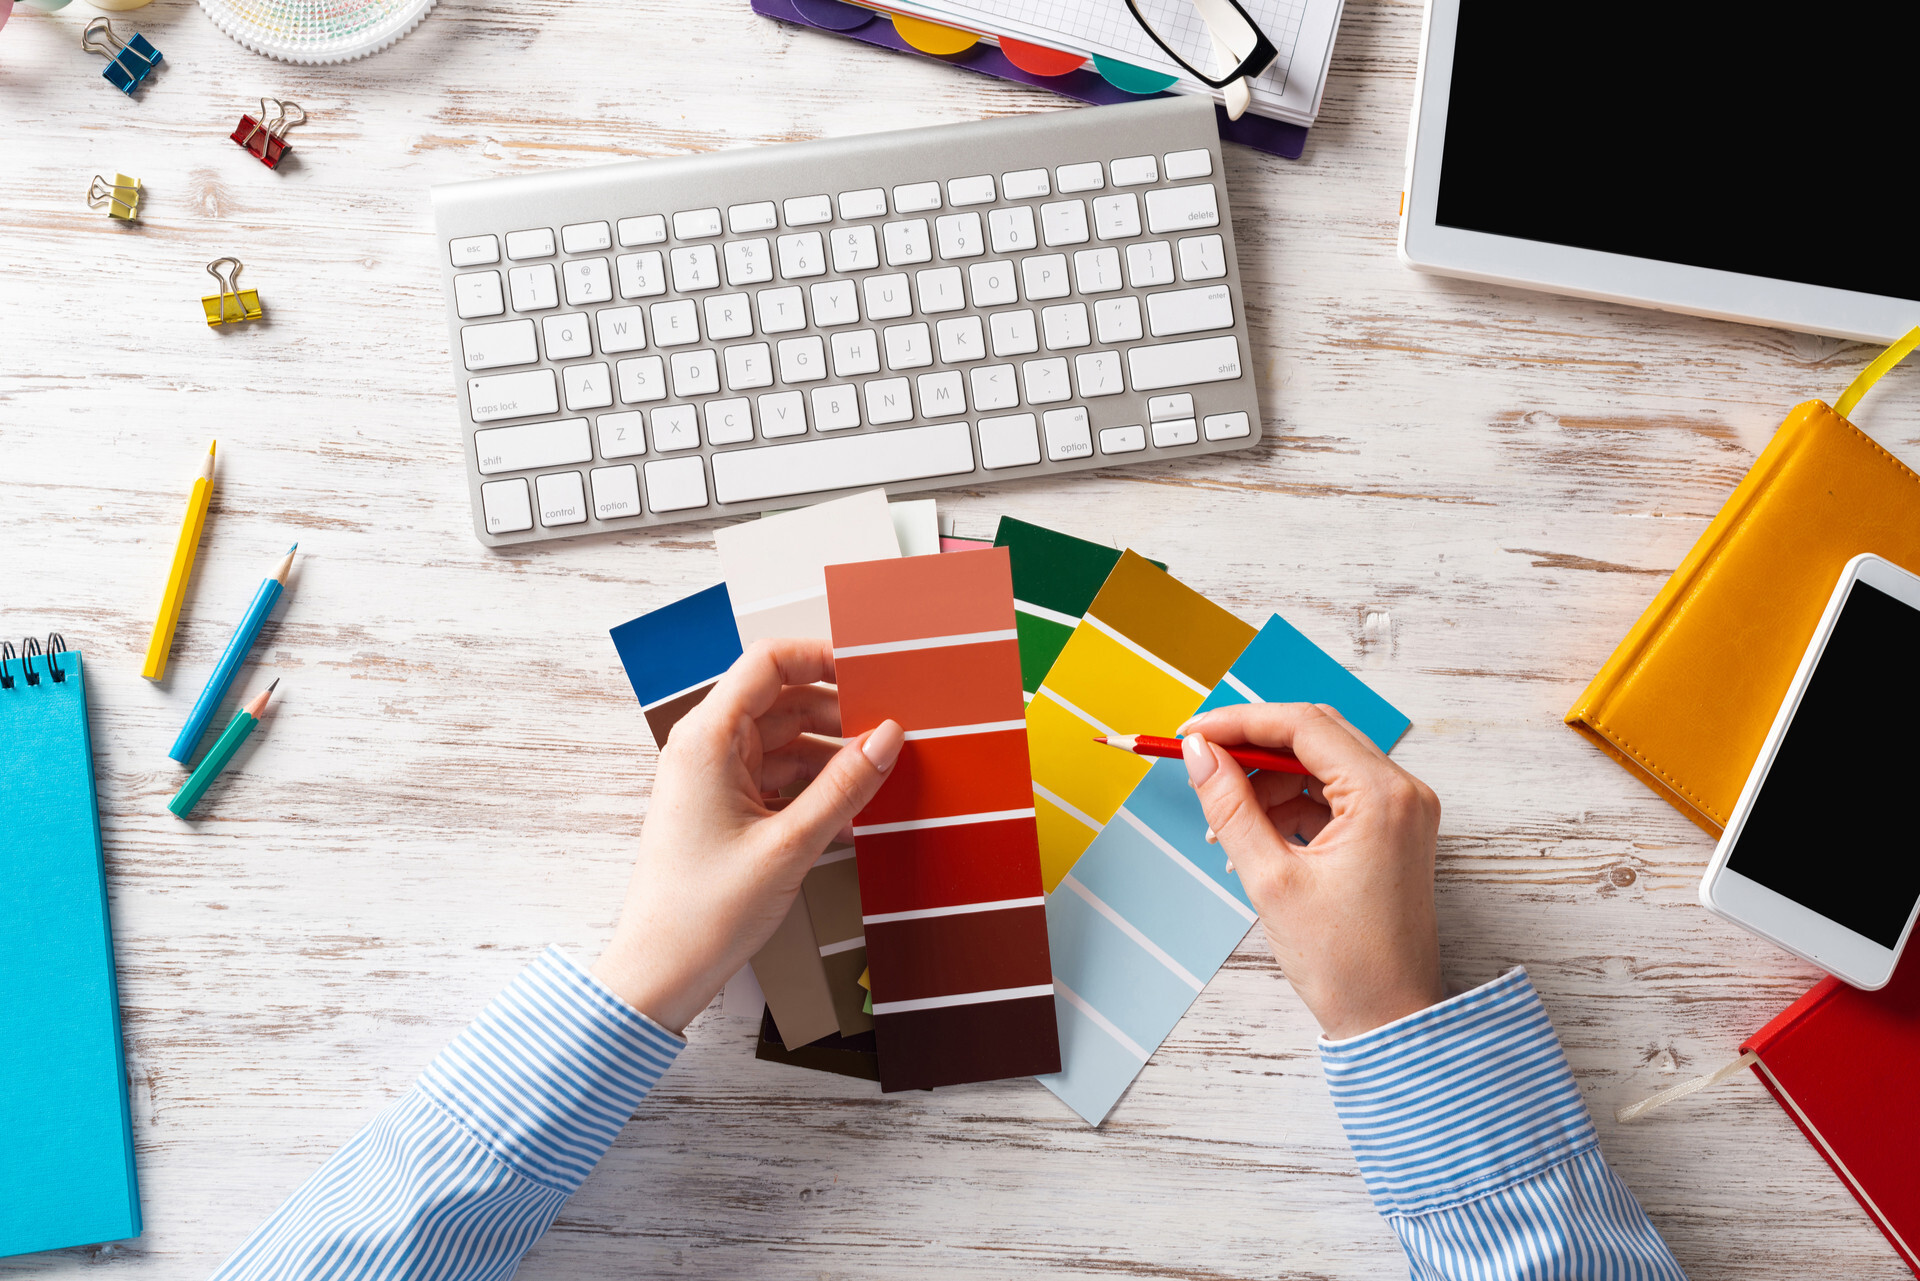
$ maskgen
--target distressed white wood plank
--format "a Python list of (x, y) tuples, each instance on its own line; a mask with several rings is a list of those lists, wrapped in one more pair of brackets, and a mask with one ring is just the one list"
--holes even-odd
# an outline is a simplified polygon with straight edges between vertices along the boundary
[[(136, 102), (112, 91), (77, 44), (85, 3), (50, 17), (18, 8), (0, 40), (7, 358), (0, 362), (0, 634), (61, 630), (86, 650), (148, 1231), (128, 1245), (0, 1263), (5, 1275), (72, 1276), (104, 1259), (144, 1278), (203, 1277), (545, 943), (590, 955), (608, 937), (656, 760), (605, 629), (719, 578), (709, 524), (492, 554), (473, 541), (452, 408), (426, 188), (440, 181), (1049, 109), (1055, 97), (756, 18), (740, 0), (443, 3), (394, 50), (341, 68), (291, 68), (247, 55), (183, 0), (160, 0), (130, 16), (167, 57)], [(1253, 622), (1278, 609), (1415, 719), (1398, 755), (1444, 798), (1440, 898), (1449, 976), (1463, 986), (1525, 963), (1549, 1003), (1612, 1160), (1696, 1278), (1904, 1277), (1894, 1255), (1775, 1105), (1745, 1076), (1629, 1128), (1612, 1124), (1612, 1108), (1721, 1061), (1815, 975), (1694, 904), (1708, 839), (1561, 725), (1558, 717), (1674, 566), (1794, 401), (1835, 395), (1869, 354), (1856, 345), (1414, 275), (1392, 253), (1421, 7), (1353, 0), (1343, 21), (1323, 116), (1300, 163), (1229, 148), (1227, 166), (1269, 437), (1247, 454), (939, 494), (964, 531), (984, 535), (1001, 512), (1140, 547)], [(1089, 1131), (1031, 1082), (882, 1098), (867, 1085), (754, 1062), (748, 1025), (710, 1011), (688, 1052), (522, 1271), (535, 1278), (962, 1275), (1378, 1278), (1404, 1266), (1366, 1198), (1321, 1085), (1310, 1022), (1259, 945), (1249, 941), (1199, 1000), (1103, 1129)], [(190, 826), (163, 811), (179, 776), (163, 751), (259, 577), (293, 538), (302, 544), (292, 592), (233, 696), (283, 676), (272, 719)], [(218, 435), (221, 478), (166, 684), (136, 675), (194, 458)], [(262, 92), (302, 101), (313, 118), (276, 174), (225, 138)], [(214, 333), (198, 317), (207, 259), (237, 253), (268, 321)], [(1903, 460), (1920, 461), (1920, 372), (1894, 374), (1857, 417)], [(93, 172), (130, 172), (147, 184), (141, 225), (112, 224), (80, 199)]]

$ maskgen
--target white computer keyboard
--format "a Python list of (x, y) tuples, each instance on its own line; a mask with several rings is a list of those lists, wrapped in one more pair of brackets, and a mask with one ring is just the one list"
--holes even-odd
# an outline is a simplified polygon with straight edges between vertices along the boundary
[(1253, 444), (1261, 429), (1212, 102), (1201, 97), (1172, 99), (441, 186), (433, 190), (461, 424), (478, 535), (493, 546), (786, 507), (878, 485), (903, 491), (1201, 454)]

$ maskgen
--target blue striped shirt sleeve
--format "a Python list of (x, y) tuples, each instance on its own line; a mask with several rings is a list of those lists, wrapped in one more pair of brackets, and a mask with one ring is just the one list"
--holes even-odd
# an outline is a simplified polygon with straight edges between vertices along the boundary
[(1604, 1162), (1593, 1126), (1543, 1005), (1522, 968), (1492, 982), (1358, 1037), (1320, 1043), (1321, 1059), (1333, 1100), (1371, 1196), (1408, 1255), (1414, 1281), (1498, 1281), (1558, 1278), (1685, 1281), (1683, 1273), (1633, 1195)]
[(567, 1198), (579, 1187), (686, 1042), (635, 1011), (559, 951), (551, 947), (531, 964), (430, 1064), (415, 1086), (352, 1139), (255, 1232), (215, 1274), (216, 1281), (277, 1281), (282, 1278), (435, 1281), (485, 1281), (512, 1276), (523, 1253), (544, 1233)]

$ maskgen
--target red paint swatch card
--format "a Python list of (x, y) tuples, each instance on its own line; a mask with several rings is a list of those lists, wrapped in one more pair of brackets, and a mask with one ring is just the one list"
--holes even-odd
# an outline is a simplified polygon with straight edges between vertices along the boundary
[(827, 567), (825, 572), (844, 734), (856, 737), (890, 718), (902, 724), (907, 740), (889, 779), (853, 826), (883, 1092), (1057, 1072), (1060, 1058), (1027, 744), (1009, 553), (996, 547), (970, 555), (888, 560)]

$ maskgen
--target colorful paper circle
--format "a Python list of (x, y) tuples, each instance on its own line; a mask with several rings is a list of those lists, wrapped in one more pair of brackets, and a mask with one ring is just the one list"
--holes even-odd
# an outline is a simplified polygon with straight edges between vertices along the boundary
[(1128, 63), (1095, 54), (1093, 60), (1096, 70), (1110, 83), (1123, 91), (1139, 95), (1153, 94), (1165, 91), (1177, 82), (1177, 77), (1153, 71)]
[(69, 0), (25, 0), (29, 6), (42, 12), (51, 13), (59, 10), (65, 7)]
[(979, 37), (973, 33), (895, 13), (892, 19), (895, 27), (902, 39), (919, 51), (938, 56), (945, 56), (960, 53), (976, 44)]
[(1015, 67), (1034, 75), (1051, 77), (1063, 75), (1082, 66), (1086, 60), (1085, 55), (1065, 52), (1001, 36), (999, 43), (1000, 50)]
[(865, 26), (877, 16), (872, 10), (837, 0), (789, 0), (792, 6), (805, 21), (816, 27), (839, 32), (850, 32)]

